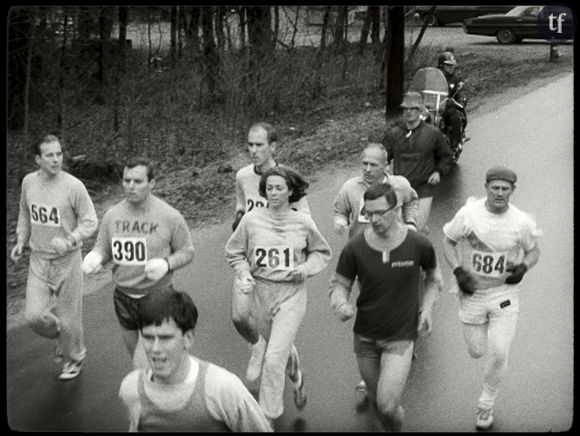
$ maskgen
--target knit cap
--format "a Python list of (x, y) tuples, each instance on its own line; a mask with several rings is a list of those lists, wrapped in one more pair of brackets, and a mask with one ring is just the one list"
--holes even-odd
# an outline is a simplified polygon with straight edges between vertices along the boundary
[(489, 169), (486, 174), (486, 184), (492, 180), (502, 180), (507, 181), (515, 185), (517, 178), (517, 176), (515, 172), (508, 168), (503, 166), (497, 166)]

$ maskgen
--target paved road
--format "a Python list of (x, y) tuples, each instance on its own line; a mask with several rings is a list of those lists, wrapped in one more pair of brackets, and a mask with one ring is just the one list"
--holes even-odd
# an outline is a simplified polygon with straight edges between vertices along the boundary
[[(444, 278), (448, 284), (453, 277), (442, 257), (441, 227), (470, 195), (482, 195), (484, 171), (493, 164), (504, 163), (514, 167), (519, 175), (518, 187), (512, 199), (520, 208), (534, 213), (544, 232), (540, 263), (526, 275), (523, 284), (520, 322), (513, 348), (508, 378), (497, 402), (495, 431), (562, 431), (571, 427), (573, 412), (573, 101), (573, 76), (569, 75), (494, 111), (471, 120), (468, 130), (471, 138), (458, 166), (441, 184), (430, 222), (431, 236), (443, 266)], [(11, 429), (25, 431), (122, 431), (127, 428), (117, 393), (121, 379), (130, 369), (130, 362), (121, 340), (112, 305), (112, 288), (110, 284), (85, 298), (84, 310), (88, 360), (81, 377), (65, 383), (56, 380), (57, 366), (52, 362), (50, 342), (36, 336), (25, 327), (7, 332), (7, 415)], [(335, 256), (327, 270), (309, 281), (308, 311), (296, 341), (307, 378), (308, 404), (303, 412), (296, 411), (288, 394), (281, 429), (289, 431), (377, 431), (381, 429), (362, 396), (353, 390), (358, 378), (352, 347), (352, 321), (342, 325), (331, 315), (327, 301), (327, 283), (344, 240), (331, 233), (331, 203), (342, 182), (358, 171), (338, 172), (316, 183), (309, 196), (314, 218), (332, 246)], [(420, 358), (414, 362), (404, 399), (407, 431), (473, 431), (474, 413), (480, 387), (480, 363), (470, 359), (464, 346), (453, 295), (443, 292), (435, 308), (435, 332), (419, 346)], [(223, 366), (242, 377), (249, 352), (229, 320), (229, 297), (232, 275), (223, 258), (223, 247), (230, 233), (229, 223), (193, 232), (198, 255), (193, 264), (178, 273), (175, 282), (177, 287), (189, 291), (199, 307), (200, 317), (195, 346), (197, 355)]]

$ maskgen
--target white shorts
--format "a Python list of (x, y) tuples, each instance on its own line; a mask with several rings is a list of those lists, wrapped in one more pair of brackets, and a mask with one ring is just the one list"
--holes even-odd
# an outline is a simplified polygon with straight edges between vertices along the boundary
[(462, 322), (468, 324), (485, 324), (492, 318), (507, 316), (519, 313), (519, 291), (517, 286), (501, 285), (501, 286), (480, 290), (478, 290), (472, 295), (461, 292), (459, 294), (459, 315)]

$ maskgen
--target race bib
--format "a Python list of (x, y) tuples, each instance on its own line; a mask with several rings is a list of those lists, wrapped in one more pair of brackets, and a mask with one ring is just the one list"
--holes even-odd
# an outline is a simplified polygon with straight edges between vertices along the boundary
[(146, 238), (142, 237), (114, 237), (111, 244), (113, 260), (115, 264), (129, 266), (143, 266), (147, 261), (147, 249)]
[(268, 203), (266, 199), (260, 196), (261, 197), (250, 197), (246, 198), (246, 212), (252, 211), (251, 210), (256, 207), (259, 208), (267, 207)]
[(364, 205), (364, 198), (361, 198), (358, 215), (358, 217), (357, 221), (360, 223), (370, 223), (370, 220), (366, 218), (362, 212)]
[(51, 227), (60, 227), (61, 221), (60, 213), (58, 208), (54, 206), (48, 206), (35, 204), (31, 204), (30, 213), (31, 223)]
[(473, 273), (483, 276), (493, 278), (499, 278), (505, 273), (506, 267), (506, 252), (484, 252), (476, 250), (473, 250), (471, 260), (471, 269)]
[(294, 270), (294, 250), (292, 246), (279, 245), (277, 246), (270, 246), (256, 247), (254, 250), (254, 258), (255, 266), (271, 270)]

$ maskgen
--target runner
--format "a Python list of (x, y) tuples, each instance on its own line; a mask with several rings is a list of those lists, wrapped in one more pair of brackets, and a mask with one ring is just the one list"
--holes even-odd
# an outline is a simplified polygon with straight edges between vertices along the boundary
[(390, 184), (395, 190), (401, 208), (403, 221), (416, 231), (417, 211), (418, 199), (417, 194), (406, 179), (402, 176), (391, 175), (387, 173), (388, 155), (381, 143), (369, 143), (362, 152), (361, 158), (363, 170), (362, 174), (346, 181), (341, 188), (335, 199), (334, 206), (334, 228), (337, 233), (343, 234), (348, 227), (348, 237), (350, 238), (356, 233), (363, 230), (369, 226), (369, 221), (361, 212), (364, 204), (363, 197), (364, 192), (371, 184), (379, 182)]
[[(416, 191), (412, 188), (407, 180), (402, 176), (389, 175), (387, 171), (388, 155), (381, 143), (369, 143), (363, 151), (361, 157), (363, 170), (361, 175), (346, 181), (335, 198), (334, 207), (334, 230), (339, 234), (343, 234), (348, 227), (348, 238), (368, 227), (370, 222), (362, 213), (364, 203), (363, 196), (366, 189), (374, 183), (379, 182), (391, 184), (397, 194), (397, 202), (401, 205), (402, 219), (411, 230), (417, 230), (418, 199)], [(366, 385), (362, 379), (356, 386), (356, 390), (360, 392), (366, 392)]]
[(83, 182), (62, 170), (63, 152), (59, 138), (53, 135), (47, 135), (35, 145), (34, 154), (39, 170), (25, 176), (22, 182), (16, 244), (11, 251), (11, 259), (15, 262), (20, 261), (25, 246), (29, 245), (31, 250), (26, 292), (26, 305), (25, 314), (28, 325), (39, 335), (56, 340), (55, 352), (57, 361), (65, 363), (58, 379), (69, 380), (76, 378), (80, 373), (86, 356), (82, 319), (83, 279), (81, 269), (81, 247), (84, 240), (88, 238), (98, 229), (98, 219), (92, 202)]
[[(404, 412), (400, 402), (411, 365), (414, 343), (420, 330), (430, 334), (432, 327), (432, 307), (441, 289), (441, 276), (433, 247), (426, 237), (417, 232), (410, 231), (401, 220), (395, 190), (388, 184), (376, 183), (365, 190), (363, 214), (370, 220), (371, 226), (353, 236), (343, 248), (334, 274), (330, 283), (330, 305), (340, 320), (345, 321), (355, 315), (355, 307), (348, 301), (354, 281), (358, 278), (361, 292), (356, 302), (357, 314), (354, 325), (354, 350), (359, 368), (367, 387), (369, 396), (377, 407), (378, 417), (386, 430), (402, 431)], [(423, 299), (419, 295), (420, 270), (425, 271)]]
[(222, 368), (190, 355), (194, 341), (194, 331), (198, 316), (197, 308), (189, 295), (183, 292), (162, 290), (158, 292), (151, 292), (142, 298), (136, 313), (136, 318), (150, 368), (134, 370), (124, 378), (119, 391), (119, 396), (126, 407), (129, 420), (129, 431), (154, 432), (212, 432), (217, 431), (248, 432), (271, 432), (272, 430), (259, 405), (237, 376)]
[[(277, 132), (271, 124), (263, 122), (257, 122), (250, 127), (248, 135), (248, 150), (253, 163), (240, 169), (236, 175), (236, 216), (231, 230), (236, 229), (243, 215), (255, 208), (267, 207), (267, 200), (259, 194), (260, 177), (265, 171), (278, 165), (273, 156), (277, 143)], [(249, 343), (251, 354), (245, 377), (248, 382), (255, 382), (259, 378), (267, 342), (259, 334), (250, 316), (248, 295), (241, 291), (235, 280), (232, 291), (232, 320), (237, 331)], [(305, 196), (290, 206), (294, 209), (310, 213), (309, 205)]]
[[(469, 198), (452, 220), (443, 227), (445, 256), (456, 277), (459, 289), (459, 313), (469, 354), (474, 358), (487, 356), (483, 376), (483, 387), (476, 414), (476, 429), (490, 429), (494, 421), (493, 407), (501, 382), (506, 374), (510, 346), (515, 334), (519, 310), (519, 283), (528, 269), (537, 263), (540, 253), (537, 241), (541, 233), (532, 217), (508, 202), (516, 187), (517, 175), (510, 169), (500, 166), (487, 170), (485, 186), (487, 197), (479, 199)], [(460, 245), (463, 241), (467, 251), (461, 256)]]
[(267, 170), (260, 178), (259, 193), (268, 200), (268, 207), (254, 209), (244, 216), (226, 244), (226, 258), (235, 271), (240, 290), (248, 294), (251, 314), (260, 333), (267, 342), (263, 365), (259, 396), (259, 402), (268, 418), (273, 421), (283, 414), (283, 395), (286, 369), (293, 387), (295, 405), (301, 410), (306, 402), (303, 373), (300, 369), (298, 356), (294, 341), (298, 329), (306, 310), (307, 297), (305, 280), (325, 268), (331, 256), (330, 247), (319, 231), (309, 214), (291, 209), (290, 204), (304, 197), (308, 184), (296, 173), (290, 169), (278, 166)]
[(145, 158), (133, 158), (125, 166), (123, 176), (123, 187), (126, 198), (110, 208), (104, 215), (95, 246), (92, 251), (85, 256), (83, 267), (84, 274), (92, 274), (100, 270), (103, 264), (113, 260), (113, 280), (115, 284), (114, 299), (115, 310), (121, 326), (124, 342), (137, 367), (144, 363), (142, 356), (134, 356), (139, 337), (136, 319), (136, 310), (140, 299), (154, 289), (170, 288), (174, 271), (192, 262), (194, 255), (194, 249), (188, 227), (182, 215), (174, 208), (151, 193), (155, 183), (154, 168), (152, 162)]
[(452, 157), (448, 141), (438, 128), (427, 123), (421, 119), (421, 114), (424, 110), (421, 93), (412, 91), (405, 94), (401, 106), (404, 110), (403, 117), (403, 123), (398, 123), (387, 131), (383, 143), (388, 153), (389, 161), (394, 159), (393, 174), (405, 176), (419, 196), (417, 228), (422, 231), (429, 218), (435, 187), (440, 181), (441, 176), (447, 174), (452, 165)]

